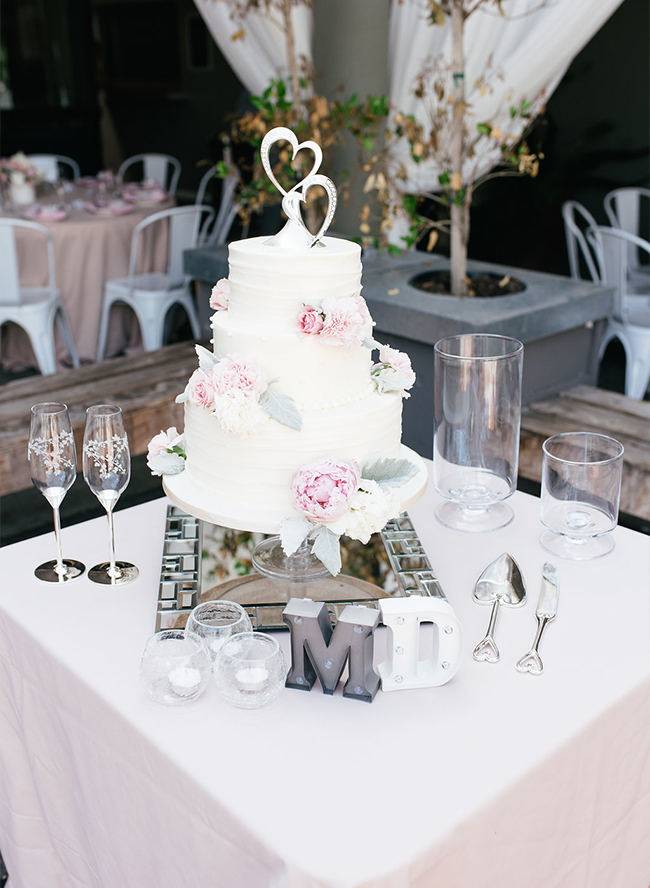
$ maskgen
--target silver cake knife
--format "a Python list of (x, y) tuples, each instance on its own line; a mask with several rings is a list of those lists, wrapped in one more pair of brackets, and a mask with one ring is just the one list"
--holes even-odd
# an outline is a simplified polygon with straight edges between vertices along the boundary
[(556, 617), (559, 592), (559, 583), (557, 570), (554, 564), (548, 562), (544, 564), (541, 590), (536, 612), (536, 616), (538, 624), (533, 644), (530, 650), (516, 662), (516, 669), (521, 672), (528, 672), (532, 674), (541, 674), (544, 668), (538, 650), (543, 631), (548, 622), (552, 621)]

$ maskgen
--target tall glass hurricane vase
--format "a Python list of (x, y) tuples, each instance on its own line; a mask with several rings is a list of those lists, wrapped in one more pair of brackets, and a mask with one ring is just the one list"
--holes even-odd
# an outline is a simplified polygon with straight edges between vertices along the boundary
[(434, 486), (445, 501), (436, 509), (436, 516), (441, 523), (454, 529), (470, 532), (490, 531), (506, 526), (513, 518), (512, 510), (504, 501), (515, 491), (517, 478), (521, 408), (521, 387), (523, 360), (523, 344), (516, 339), (488, 334), (466, 334), (440, 340), (435, 346), (434, 385)]
[(96, 565), (88, 571), (89, 579), (100, 584), (121, 585), (132, 581), (138, 577), (138, 569), (133, 564), (115, 559), (114, 529), (113, 510), (121, 494), (128, 484), (130, 476), (130, 452), (121, 409), (113, 405), (98, 405), (87, 409), (83, 453), (83, 470), (86, 483), (106, 510), (109, 524), (109, 561)]
[(80, 561), (62, 558), (61, 527), (59, 510), (64, 497), (76, 478), (76, 449), (67, 407), (60, 403), (41, 403), (31, 408), (28, 456), (32, 481), (36, 487), (46, 498), (53, 508), (57, 554), (57, 559), (40, 564), (35, 570), (35, 576), (39, 579), (48, 582), (64, 583), (76, 579), (84, 573), (85, 567)]

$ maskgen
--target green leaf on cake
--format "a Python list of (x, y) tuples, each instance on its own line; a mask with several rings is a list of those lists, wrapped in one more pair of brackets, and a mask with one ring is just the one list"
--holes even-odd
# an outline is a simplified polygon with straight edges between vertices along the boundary
[(388, 489), (401, 486), (417, 474), (419, 468), (407, 459), (399, 459), (381, 458), (363, 465), (361, 472), (362, 478), (375, 481), (383, 488)]
[(312, 552), (323, 564), (333, 576), (337, 576), (341, 569), (341, 557), (339, 536), (335, 534), (324, 525), (320, 525), (311, 535), (313, 540)]
[(284, 394), (267, 389), (260, 396), (259, 400), (260, 404), (270, 417), (282, 424), (297, 431), (301, 431), (302, 423), (301, 416), (292, 398)]

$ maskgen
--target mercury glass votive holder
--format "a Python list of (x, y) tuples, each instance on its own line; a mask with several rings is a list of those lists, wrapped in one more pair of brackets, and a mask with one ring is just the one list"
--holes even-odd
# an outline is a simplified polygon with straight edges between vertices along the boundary
[(214, 666), (215, 679), (219, 692), (230, 703), (238, 708), (253, 709), (260, 708), (272, 702), (283, 689), (287, 673), (286, 661), (277, 640), (269, 635), (257, 632), (248, 632), (231, 636), (222, 645), (218, 652)]
[(210, 654), (204, 640), (199, 636), (185, 630), (166, 630), (153, 635), (146, 643), (140, 663), (140, 680), (149, 697), (157, 703), (173, 706), (185, 704), (198, 699), (207, 687), (212, 669)]
[(226, 639), (232, 635), (243, 632), (252, 632), (252, 627), (250, 619), (244, 608), (238, 603), (225, 600), (212, 600), (201, 603), (194, 608), (187, 620), (186, 630), (191, 631), (202, 637), (206, 643), (213, 663), (220, 648)]

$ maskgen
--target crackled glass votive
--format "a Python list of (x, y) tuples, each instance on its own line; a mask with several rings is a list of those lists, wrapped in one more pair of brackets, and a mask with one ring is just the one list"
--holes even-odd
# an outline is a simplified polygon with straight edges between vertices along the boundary
[(283, 688), (287, 672), (287, 668), (284, 656), (276, 639), (268, 635), (257, 632), (248, 632), (231, 636), (222, 645), (218, 652), (214, 666), (214, 674), (219, 692), (231, 704), (240, 708), (253, 709), (263, 707), (276, 698)]
[(140, 677), (142, 685), (152, 700), (165, 705), (180, 705), (194, 701), (205, 691), (211, 672), (211, 661), (208, 649), (203, 639), (194, 633), (183, 630), (166, 630), (156, 634), (147, 641), (140, 663)]

